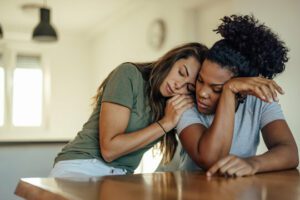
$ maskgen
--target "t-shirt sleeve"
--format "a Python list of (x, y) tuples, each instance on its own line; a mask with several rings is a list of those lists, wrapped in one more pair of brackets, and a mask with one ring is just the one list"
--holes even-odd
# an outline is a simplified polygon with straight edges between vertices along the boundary
[(260, 124), (260, 129), (261, 129), (269, 123), (276, 120), (282, 119), (284, 120), (285, 118), (280, 105), (276, 102), (269, 103), (263, 102), (261, 117)]
[(204, 120), (199, 114), (199, 113), (196, 107), (193, 107), (193, 108), (186, 110), (182, 115), (176, 127), (178, 136), (181, 134), (182, 130), (189, 126), (193, 124), (199, 124), (199, 123), (204, 125), (205, 126), (206, 126)]
[(125, 63), (123, 64), (122, 64), (114, 70), (110, 76), (106, 85), (104, 89), (102, 100), (102, 102), (109, 102), (118, 104), (124, 106), (129, 107), (127, 108), (132, 109), (134, 101), (134, 97), (136, 96), (135, 91), (135, 82), (138, 71), (138, 69), (133, 65), (129, 63)]

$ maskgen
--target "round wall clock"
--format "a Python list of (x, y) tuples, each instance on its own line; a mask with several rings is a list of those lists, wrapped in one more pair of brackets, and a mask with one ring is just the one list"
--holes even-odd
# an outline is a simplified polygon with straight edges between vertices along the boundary
[(149, 26), (148, 28), (147, 35), (147, 42), (153, 49), (157, 50), (161, 48), (164, 43), (164, 42), (166, 38), (166, 26), (165, 22), (161, 19), (157, 19), (153, 21), (152, 21)]

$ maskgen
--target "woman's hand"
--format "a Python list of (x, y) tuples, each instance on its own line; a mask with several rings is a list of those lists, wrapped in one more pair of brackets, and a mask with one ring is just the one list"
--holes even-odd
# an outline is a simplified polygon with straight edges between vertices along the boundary
[(233, 78), (228, 81), (225, 85), (224, 88), (226, 88), (230, 89), (233, 93), (238, 94), (238, 93), (242, 95), (252, 95), (257, 97), (266, 102), (269, 102), (278, 101), (277, 93), (284, 94), (284, 92), (280, 86), (274, 81), (266, 78), (258, 77), (239, 77), (237, 78)]
[(174, 128), (177, 124), (183, 112), (188, 109), (193, 107), (194, 103), (193, 97), (189, 95), (177, 95), (175, 96), (174, 96), (167, 101), (165, 109), (165, 113), (164, 117), (160, 120), (159, 121), (160, 123), (164, 128), (167, 132)]
[(217, 173), (217, 171), (220, 175), (232, 177), (236, 177), (253, 175), (256, 173), (258, 169), (257, 164), (255, 161), (250, 158), (240, 158), (236, 156), (232, 155), (229, 155), (225, 157), (216, 162), (214, 165), (209, 168), (207, 172), (207, 176), (211, 176)]

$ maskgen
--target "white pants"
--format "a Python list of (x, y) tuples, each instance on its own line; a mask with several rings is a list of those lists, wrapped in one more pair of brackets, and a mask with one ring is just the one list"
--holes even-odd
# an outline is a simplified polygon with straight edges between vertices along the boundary
[(60, 161), (55, 164), (53, 169), (51, 171), (49, 177), (92, 177), (96, 176), (115, 175), (125, 175), (127, 171), (126, 169), (114, 168), (97, 159), (77, 159), (75, 160), (68, 160)]

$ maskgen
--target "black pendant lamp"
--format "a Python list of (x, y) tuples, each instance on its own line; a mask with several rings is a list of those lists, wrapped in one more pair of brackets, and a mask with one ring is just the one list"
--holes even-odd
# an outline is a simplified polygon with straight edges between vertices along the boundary
[(3, 38), (3, 33), (1, 25), (0, 26), (0, 38)]
[(50, 10), (44, 7), (43, 7), (41, 8), (40, 9), (40, 21), (39, 23), (36, 27), (33, 32), (32, 39), (36, 41), (43, 42), (52, 42), (57, 41), (58, 37), (56, 32), (55, 30), (50, 23)]

